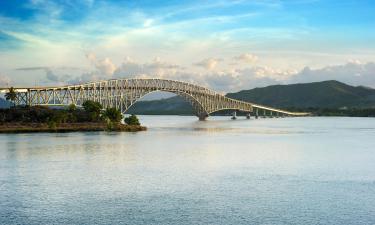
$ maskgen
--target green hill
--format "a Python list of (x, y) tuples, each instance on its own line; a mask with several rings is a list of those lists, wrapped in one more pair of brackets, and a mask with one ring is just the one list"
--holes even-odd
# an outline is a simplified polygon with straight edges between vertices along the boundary
[(373, 89), (361, 86), (355, 87), (336, 81), (323, 81), (323, 82), (283, 85), (274, 85), (262, 88), (257, 88), (249, 90), (245, 90), (235, 93), (228, 93), (227, 96), (232, 98), (255, 103), (268, 105), (274, 107), (287, 108), (291, 107), (302, 108), (312, 107), (327, 108), (353, 107), (364, 108), (375, 107), (375, 89)]
[(143, 101), (139, 101), (134, 104), (127, 112), (127, 113), (131, 114), (135, 114), (158, 115), (192, 115), (193, 113), (192, 107), (183, 98), (179, 96), (175, 96), (169, 98), (157, 100)]

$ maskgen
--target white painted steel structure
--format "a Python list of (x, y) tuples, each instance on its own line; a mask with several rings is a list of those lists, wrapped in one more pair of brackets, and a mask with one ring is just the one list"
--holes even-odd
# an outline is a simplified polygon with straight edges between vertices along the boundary
[[(214, 112), (227, 109), (232, 110), (244, 111), (249, 113), (255, 111), (257, 116), (259, 110), (263, 110), (263, 113), (269, 112), (270, 116), (274, 115), (299, 116), (305, 116), (309, 114), (305, 113), (296, 113), (232, 99), (209, 89), (196, 85), (184, 82), (162, 79), (117, 79), (113, 80), (93, 82), (83, 84), (53, 87), (14, 88), (17, 94), (15, 105), (67, 105), (71, 104), (80, 105), (87, 100), (97, 101), (102, 104), (104, 108), (110, 107), (114, 107), (125, 113), (134, 103), (145, 95), (152, 92), (159, 91), (171, 92), (181, 96), (191, 104), (196, 115), (200, 120), (204, 120), (210, 114)], [(0, 91), (4, 93), (9, 91), (9, 88), (0, 88)]]

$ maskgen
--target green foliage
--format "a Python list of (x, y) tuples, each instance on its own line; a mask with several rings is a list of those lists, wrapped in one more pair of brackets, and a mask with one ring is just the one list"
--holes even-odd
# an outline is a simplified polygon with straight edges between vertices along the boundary
[(97, 102), (89, 100), (85, 101), (82, 105), (85, 111), (91, 113), (93, 112), (96, 113), (100, 114), (100, 112), (102, 109), (103, 108), (101, 104)]
[(125, 118), (124, 120), (126, 124), (131, 125), (140, 125), (140, 123), (136, 115), (133, 114), (131, 115), (130, 116)]
[(57, 125), (58, 124), (54, 121), (48, 121), (48, 123), (47, 123), (49, 128), (52, 129), (56, 129)]
[(120, 111), (113, 107), (111, 108), (107, 108), (103, 114), (103, 116), (107, 119), (112, 122), (117, 123), (121, 122), (121, 121), (123, 117)]
[(10, 87), (9, 90), (5, 95), (6, 100), (14, 102), (16, 100), (17, 96), (17, 95), (14, 88), (12, 87)]
[(100, 103), (89, 100), (86, 100), (82, 105), (84, 109), (89, 115), (89, 117), (90, 121), (95, 122), (97, 122), (101, 120), (100, 114), (101, 115), (102, 106)]
[(77, 110), (77, 108), (75, 104), (70, 104), (68, 107), (68, 111), (71, 112), (73, 112)]

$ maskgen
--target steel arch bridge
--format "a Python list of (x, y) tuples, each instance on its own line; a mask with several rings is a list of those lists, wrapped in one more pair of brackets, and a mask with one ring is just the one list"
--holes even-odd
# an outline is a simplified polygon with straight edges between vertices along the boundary
[[(152, 92), (159, 91), (171, 92), (182, 97), (191, 104), (196, 116), (202, 121), (212, 113), (217, 111), (224, 110), (242, 111), (250, 114), (252, 111), (257, 117), (260, 110), (263, 111), (263, 115), (267, 115), (290, 116), (304, 116), (308, 113), (296, 113), (229, 98), (212, 90), (200, 86), (185, 82), (162, 79), (116, 79), (112, 80), (93, 82), (75, 85), (71, 85), (55, 87), (14, 88), (16, 95), (15, 105), (27, 105), (31, 106), (36, 105), (67, 105), (71, 104), (80, 105), (86, 100), (90, 100), (98, 102), (105, 108), (110, 107), (114, 107), (125, 113), (134, 103), (145, 95)], [(1, 92), (8, 92), (10, 88), (0, 88)]]

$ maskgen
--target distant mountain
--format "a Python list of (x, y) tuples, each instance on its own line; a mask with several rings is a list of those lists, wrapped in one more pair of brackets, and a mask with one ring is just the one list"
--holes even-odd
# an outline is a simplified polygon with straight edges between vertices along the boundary
[(127, 112), (127, 113), (132, 114), (136, 114), (159, 115), (192, 115), (193, 113), (192, 107), (183, 98), (179, 96), (175, 96), (169, 98), (157, 100), (143, 101), (139, 101), (134, 104)]
[[(227, 96), (236, 99), (274, 107), (285, 108), (305, 108), (309, 107), (330, 108), (352, 107), (361, 108), (371, 108), (375, 107), (375, 89), (362, 86), (355, 87), (333, 80), (320, 82), (283, 85), (274, 85), (266, 87), (240, 91), (235, 93), (228, 93)], [(181, 97), (176, 96), (171, 98), (151, 101), (141, 101), (136, 103), (129, 111), (129, 113), (142, 114), (192, 114), (192, 110), (189, 104), (185, 102)]]
[(0, 97), (0, 108), (6, 108), (10, 107), (11, 103), (6, 100), (5, 99)]
[(292, 107), (302, 108), (311, 107), (329, 108), (350, 107), (375, 107), (375, 89), (361, 86), (355, 87), (337, 81), (332, 80), (320, 82), (283, 85), (274, 85), (262, 88), (257, 88), (249, 90), (245, 90), (235, 93), (228, 93), (226, 96), (240, 100), (277, 107), (285, 108)]

